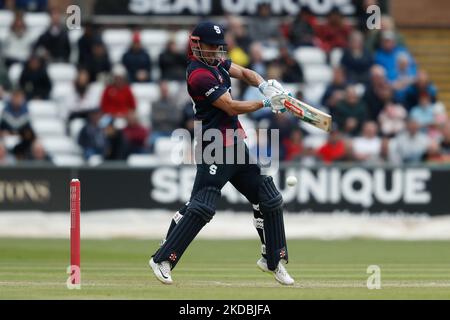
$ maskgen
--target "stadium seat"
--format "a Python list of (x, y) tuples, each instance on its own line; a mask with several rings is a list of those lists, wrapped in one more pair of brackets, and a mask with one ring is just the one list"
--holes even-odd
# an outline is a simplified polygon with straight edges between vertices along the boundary
[(104, 160), (102, 156), (100, 155), (91, 155), (87, 161), (87, 162), (89, 166), (97, 166), (102, 164)]
[(69, 133), (71, 138), (75, 141), (77, 141), (79, 134), (82, 129), (85, 125), (86, 124), (86, 120), (81, 118), (76, 118), (71, 121), (69, 127)]
[(16, 135), (6, 135), (2, 137), (2, 140), (5, 146), (8, 150), (12, 150), (21, 140), (20, 136)]
[(131, 87), (132, 91), (135, 96), (136, 99), (140, 101), (146, 101), (153, 102), (158, 100), (160, 96), (160, 91), (158, 85), (155, 83), (135, 83), (131, 85)]
[(127, 50), (127, 46), (115, 46), (107, 48), (108, 54), (110, 59), (113, 64), (121, 63), (122, 59), (122, 57), (126, 51)]
[(138, 100), (136, 113), (140, 123), (146, 127), (150, 127), (151, 111), (151, 104), (149, 101), (141, 100), (143, 101), (139, 101)]
[(185, 52), (186, 49), (189, 41), (190, 31), (188, 30), (178, 30), (175, 34), (175, 39), (177, 46), (177, 47), (180, 51)]
[(142, 45), (146, 47), (155, 46), (164, 47), (169, 39), (170, 34), (169, 32), (165, 30), (160, 30), (146, 29), (141, 31), (140, 36), (141, 34), (141, 39)]
[(184, 94), (188, 95), (187, 90), (186, 82), (182, 81), (169, 81), (168, 86), (169, 84), (169, 94), (175, 96), (180, 97)]
[(330, 62), (331, 66), (335, 67), (340, 65), (343, 54), (343, 49), (341, 48), (336, 48), (332, 50), (330, 54)]
[(315, 150), (319, 148), (325, 144), (327, 140), (327, 135), (322, 132), (318, 132), (321, 130), (304, 123), (302, 123), (302, 127), (303, 127), (309, 131), (311, 130), (316, 131), (317, 131), (317, 134), (311, 134), (307, 135), (304, 139), (304, 146), (307, 148), (311, 148)]
[(54, 102), (43, 100), (31, 100), (28, 104), (29, 111), (31, 115), (32, 119), (35, 118), (56, 118), (60, 115), (58, 107)]
[(297, 91), (300, 89), (301, 89), (301, 83), (284, 83), (282, 84), (285, 89), (286, 90), (291, 93), (291, 94), (295, 96)]
[(20, 63), (16, 63), (12, 65), (11, 65), (9, 69), (8, 74), (10, 80), (13, 85), (17, 85), (19, 81), (23, 68), (22, 64)]
[(172, 140), (171, 137), (159, 137), (155, 142), (154, 151), (155, 149), (155, 155), (161, 159), (164, 160), (164, 164), (171, 165), (177, 165), (182, 163), (181, 150), (185, 150), (186, 146), (180, 141)]
[(264, 47), (261, 53), (262, 53), (262, 57), (264, 61), (269, 61), (273, 60), (277, 58), (279, 54), (279, 49), (275, 47), (271, 46), (264, 46)]
[(73, 64), (63, 63), (51, 63), (48, 67), (48, 71), (50, 79), (51, 79), (52, 83), (71, 82), (75, 80), (77, 74), (77, 70), (75, 66)]
[(55, 82), (57, 83), (53, 83), (52, 88), (50, 95), (51, 99), (55, 101), (61, 100), (65, 98), (68, 93), (72, 93), (74, 90), (74, 86), (72, 82)]
[(80, 166), (84, 165), (84, 160), (81, 156), (77, 155), (57, 154), (52, 157), (52, 162), (57, 166)]
[(4, 39), (5, 40), (9, 33), (9, 29), (0, 27), (0, 43), (3, 43)]
[(317, 83), (327, 83), (331, 82), (332, 78), (332, 69), (330, 66), (326, 65), (305, 65), (304, 64), (303, 69), (306, 84)]
[(142, 167), (153, 166), (153, 165), (157, 166), (162, 164), (162, 160), (158, 157), (154, 155), (146, 154), (132, 154), (128, 156), (127, 163), (129, 166), (136, 167)]
[(64, 121), (58, 119), (48, 118), (38, 118), (32, 120), (32, 126), (38, 136), (42, 137), (45, 136), (55, 137), (60, 136), (64, 136), (65, 134), (65, 128)]
[(132, 40), (132, 31), (129, 29), (105, 29), (102, 34), (102, 38), (104, 42), (107, 47), (112, 47), (116, 46), (121, 47), (128, 47)]
[(326, 89), (326, 84), (324, 83), (312, 83), (314, 84), (309, 84), (304, 87), (303, 93), (306, 101), (310, 102), (312, 105), (316, 106), (320, 105), (321, 100), (324, 93)]
[(44, 147), (47, 152), (52, 155), (70, 154), (81, 155), (82, 153), (81, 147), (74, 141), (70, 137), (64, 136), (60, 136), (56, 137), (42, 137), (41, 140)]
[(6, 29), (8, 30), (13, 21), (14, 17), (14, 13), (12, 11), (8, 10), (0, 10), (0, 29)]
[(298, 47), (294, 52), (294, 57), (299, 64), (305, 65), (318, 64), (318, 65), (327, 63), (326, 62), (326, 55), (320, 48), (312, 47)]
[(85, 29), (82, 28), (78, 29), (68, 30), (68, 32), (69, 40), (72, 45), (73, 46), (77, 46), (78, 40), (80, 39), (84, 32), (84, 30)]
[(46, 13), (26, 13), (24, 17), (26, 25), (31, 29), (36, 28), (40, 28), (45, 29), (49, 27), (50, 23), (50, 16)]

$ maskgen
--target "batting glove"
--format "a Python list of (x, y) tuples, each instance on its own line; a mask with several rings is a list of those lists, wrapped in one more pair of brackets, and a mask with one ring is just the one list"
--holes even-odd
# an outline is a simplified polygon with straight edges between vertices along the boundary
[(272, 112), (277, 113), (282, 113), (286, 111), (286, 109), (284, 106), (284, 100), (286, 99), (287, 95), (286, 93), (279, 93), (275, 94), (269, 98), (264, 99), (263, 102), (264, 107), (268, 107), (272, 109)]
[(269, 79), (268, 81), (265, 81), (261, 83), (258, 87), (259, 91), (266, 97), (269, 98), (274, 95), (276, 94), (283, 93), (286, 91), (283, 87), (277, 80), (273, 79)]

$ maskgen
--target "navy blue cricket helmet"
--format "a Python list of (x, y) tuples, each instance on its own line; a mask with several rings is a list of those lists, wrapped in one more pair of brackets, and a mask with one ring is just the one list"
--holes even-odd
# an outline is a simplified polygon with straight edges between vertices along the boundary
[(201, 42), (212, 45), (226, 45), (224, 36), (225, 32), (223, 27), (220, 25), (212, 22), (206, 21), (200, 23), (196, 26), (192, 32), (191, 37), (194, 37)]
[[(190, 50), (192, 55), (204, 63), (211, 66), (217, 65), (226, 58), (227, 53), (226, 51), (225, 30), (221, 25), (206, 21), (207, 22), (202, 22), (197, 25), (192, 32), (190, 38)], [(204, 48), (204, 45), (201, 45), (202, 43), (208, 45), (216, 46), (218, 47), (213, 49), (209, 48)]]

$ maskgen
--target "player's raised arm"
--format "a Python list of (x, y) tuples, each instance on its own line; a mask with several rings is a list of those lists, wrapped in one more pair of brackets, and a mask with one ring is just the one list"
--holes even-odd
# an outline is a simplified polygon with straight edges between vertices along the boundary
[(260, 91), (266, 98), (270, 98), (273, 95), (286, 92), (282, 85), (276, 80), (272, 79), (265, 81), (263, 77), (256, 72), (250, 69), (231, 63), (229, 71), (231, 77), (238, 79), (252, 86), (257, 87)]
[(241, 101), (233, 100), (229, 92), (225, 92), (213, 102), (213, 106), (218, 108), (222, 110), (231, 116), (253, 112), (263, 107), (268, 107), (275, 111), (279, 110), (284, 109), (282, 99), (286, 99), (286, 95), (282, 93), (274, 95), (270, 98), (267, 98), (261, 101)]
[(250, 69), (246, 68), (245, 68), (234, 63), (231, 63), (231, 65), (229, 71), (231, 77), (238, 79), (242, 81), (243, 81), (249, 85), (256, 87), (265, 82), (265, 81), (262, 76), (261, 76), (256, 72)]

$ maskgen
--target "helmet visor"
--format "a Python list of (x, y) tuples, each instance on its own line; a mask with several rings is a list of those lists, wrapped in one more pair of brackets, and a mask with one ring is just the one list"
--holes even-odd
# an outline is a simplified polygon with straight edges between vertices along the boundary
[(217, 45), (202, 43), (197, 40), (192, 40), (191, 48), (193, 55), (199, 59), (206, 64), (213, 66), (218, 64), (223, 60), (227, 59), (227, 50), (225, 45)]

